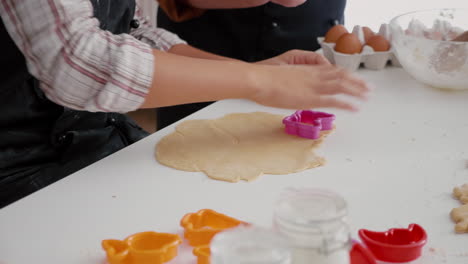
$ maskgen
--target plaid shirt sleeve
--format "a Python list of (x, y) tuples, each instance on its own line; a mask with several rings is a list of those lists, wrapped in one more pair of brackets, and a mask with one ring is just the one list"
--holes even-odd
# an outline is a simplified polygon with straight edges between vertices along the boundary
[(142, 27), (128, 34), (115, 35), (100, 29), (98, 20), (93, 17), (93, 8), (90, 0), (0, 0), (0, 15), (10, 36), (24, 55), (30, 73), (40, 81), (41, 88), (49, 99), (61, 105), (78, 110), (110, 112), (127, 112), (137, 109), (143, 103), (152, 82), (154, 62), (151, 47), (166, 50), (175, 44), (184, 43), (174, 35), (161, 29), (152, 29), (144, 23)]

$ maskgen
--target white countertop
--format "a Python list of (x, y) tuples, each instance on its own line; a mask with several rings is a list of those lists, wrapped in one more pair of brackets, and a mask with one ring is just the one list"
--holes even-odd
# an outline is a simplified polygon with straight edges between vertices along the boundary
[[(289, 175), (266, 175), (251, 183), (240, 182), (236, 184), (211, 180), (203, 174), (178, 171), (158, 164), (154, 159), (154, 146), (163, 136), (173, 131), (173, 127), (169, 127), (20, 201), (0, 210), (0, 264), (28, 264), (32, 263), (65, 264), (104, 263), (105, 254), (100, 245), (101, 240), (109, 238), (122, 239), (131, 234), (142, 231), (180, 232), (179, 221), (184, 214), (205, 208), (209, 208), (255, 224), (269, 227), (271, 223), (273, 203), (283, 188), (296, 186), (328, 188), (342, 194), (349, 203), (349, 216), (354, 238), (359, 228), (383, 230), (393, 227), (405, 227), (411, 223), (418, 223), (427, 230), (429, 241), (423, 256), (418, 262), (426, 264), (439, 263), (468, 264), (468, 234), (456, 235), (453, 230), (454, 224), (449, 217), (450, 210), (460, 205), (451, 195), (453, 187), (468, 182), (468, 92), (446, 92), (426, 87), (416, 82), (400, 68), (389, 68), (381, 72), (362, 70), (358, 73), (377, 87), (369, 100), (358, 114), (333, 111), (337, 116), (337, 129), (326, 141), (319, 151), (329, 162), (323, 167)], [(227, 113), (238, 112), (265, 111), (287, 115), (294, 112), (263, 107), (246, 101), (230, 100), (216, 103), (188, 118), (194, 119), (219, 117)], [(182, 251), (181, 256), (171, 263), (195, 263), (192, 257)]]

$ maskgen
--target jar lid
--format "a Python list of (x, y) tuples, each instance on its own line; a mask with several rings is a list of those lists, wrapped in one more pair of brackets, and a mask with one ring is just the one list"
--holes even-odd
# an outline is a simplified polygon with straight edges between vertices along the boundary
[(220, 233), (215, 236), (211, 243), (211, 259), (213, 264), (285, 264), (289, 264), (291, 260), (290, 250), (288, 245), (283, 237), (272, 230), (249, 226), (241, 226)]
[(339, 195), (333, 192), (327, 190), (307, 188), (303, 188), (299, 189), (289, 189), (284, 192), (276, 203), (275, 212), (275, 217), (281, 220), (298, 225), (306, 226), (324, 224), (342, 220), (347, 214), (347, 206), (345, 200)]

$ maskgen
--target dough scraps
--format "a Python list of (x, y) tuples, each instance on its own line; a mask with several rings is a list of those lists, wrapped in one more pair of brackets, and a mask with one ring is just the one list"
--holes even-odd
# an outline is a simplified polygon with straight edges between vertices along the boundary
[(455, 230), (456, 233), (468, 233), (468, 184), (463, 184), (462, 186), (456, 187), (454, 188), (453, 192), (453, 196), (461, 201), (463, 205), (457, 208), (454, 208), (451, 212), (451, 216), (453, 221), (456, 223)]
[(451, 211), (451, 215), (452, 219), (456, 222), (455, 228), (455, 232), (458, 233), (468, 233), (468, 204), (465, 204), (457, 208), (455, 208)]
[(224, 181), (235, 182), (242, 180), (251, 181), (256, 179), (263, 174), (289, 174), (320, 166), (325, 163), (325, 159), (315, 154), (314, 150), (320, 146), (324, 139), (332, 131), (322, 131), (320, 139), (312, 140), (286, 134), (282, 122), (283, 116), (260, 112), (240, 113), (230, 114), (216, 120), (188, 120), (178, 125), (173, 133), (169, 134), (159, 141), (156, 147), (156, 159), (162, 164), (180, 170), (194, 172), (202, 171), (211, 178)]
[(453, 195), (458, 199), (464, 204), (468, 204), (468, 184), (463, 184), (463, 185), (459, 187), (455, 187), (453, 191)]

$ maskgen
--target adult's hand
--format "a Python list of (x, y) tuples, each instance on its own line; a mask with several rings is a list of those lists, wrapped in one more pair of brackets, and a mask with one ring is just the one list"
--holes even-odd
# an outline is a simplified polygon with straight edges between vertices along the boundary
[(256, 64), (273, 65), (318, 65), (329, 65), (330, 63), (325, 57), (320, 54), (311, 51), (297, 50), (291, 50), (278, 56), (268, 59), (262, 61), (256, 62)]

